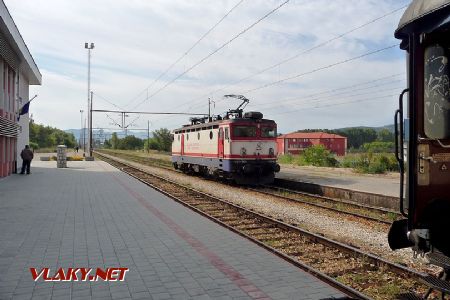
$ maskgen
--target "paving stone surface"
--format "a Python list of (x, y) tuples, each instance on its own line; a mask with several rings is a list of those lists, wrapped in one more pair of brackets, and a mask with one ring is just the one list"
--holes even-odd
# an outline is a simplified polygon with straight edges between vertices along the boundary
[[(68, 169), (57, 169), (55, 162), (34, 161), (32, 165), (32, 175), (14, 175), (0, 180), (0, 299), (322, 299), (344, 297), (341, 293), (258, 246), (199, 215), (103, 162), (68, 162)], [(50, 276), (60, 268), (83, 268), (104, 269), (109, 267), (124, 267), (129, 269), (123, 281), (73, 281), (49, 282), (39, 278), (35, 283), (29, 268), (50, 268)]]

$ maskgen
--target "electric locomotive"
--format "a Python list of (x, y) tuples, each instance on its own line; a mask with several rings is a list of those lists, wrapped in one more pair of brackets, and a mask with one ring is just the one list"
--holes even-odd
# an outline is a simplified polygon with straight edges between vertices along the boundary
[[(411, 247), (416, 254), (427, 254), (431, 263), (445, 268), (442, 274), (446, 276), (450, 269), (450, 98), (450, 70), (449, 66), (450, 52), (450, 0), (414, 0), (406, 10), (395, 33), (395, 37), (401, 40), (400, 48), (407, 51), (407, 79), (408, 87), (399, 96), (399, 107), (395, 115), (396, 141), (396, 154), (401, 170), (400, 197), (400, 210), (406, 219), (393, 222), (388, 237), (391, 249), (397, 249)], [(448, 282), (441, 281), (445, 283), (439, 287), (429, 281), (431, 286), (445, 292), (450, 292)], [(404, 111), (404, 95), (408, 95)]]
[(242, 95), (228, 95), (224, 97), (233, 97), (244, 101), (237, 109), (229, 110), (224, 117), (220, 116), (200, 118), (191, 118), (191, 123), (173, 131), (172, 156), (172, 161), (174, 168), (190, 174), (194, 173), (205, 176), (219, 177), (232, 180), (238, 184), (266, 184), (274, 182), (274, 174), (280, 170), (280, 166), (276, 163), (277, 155), (277, 124), (272, 120), (264, 119), (261, 112), (243, 112), (243, 107), (250, 101)]

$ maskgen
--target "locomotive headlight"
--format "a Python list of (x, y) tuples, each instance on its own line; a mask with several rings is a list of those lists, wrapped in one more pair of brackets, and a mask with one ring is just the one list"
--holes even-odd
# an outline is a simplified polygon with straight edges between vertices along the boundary
[(246, 155), (247, 151), (246, 148), (242, 147), (240, 153), (241, 153), (241, 157), (242, 156)]
[(269, 154), (270, 156), (274, 156), (274, 148), (269, 148)]

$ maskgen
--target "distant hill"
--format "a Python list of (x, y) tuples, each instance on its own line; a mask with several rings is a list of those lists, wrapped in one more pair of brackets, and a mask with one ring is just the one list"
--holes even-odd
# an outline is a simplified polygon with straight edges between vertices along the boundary
[[(101, 139), (101, 140), (110, 138), (113, 132), (117, 133), (119, 137), (124, 137), (126, 132), (118, 130), (116, 131), (97, 130), (93, 130), (93, 133), (94, 137)], [(126, 135), (133, 135), (141, 139), (146, 139), (147, 137), (147, 132), (143, 131), (138, 131), (128, 130)], [(68, 129), (67, 130), (63, 130), (68, 133), (72, 133), (77, 141), (79, 140), (82, 129)], [(150, 131), (150, 137), (152, 137), (152, 133)], [(87, 134), (87, 129), (86, 131), (86, 136)]]
[(365, 129), (372, 129), (376, 131), (377, 132), (381, 131), (383, 129), (387, 129), (392, 133), (394, 133), (395, 129), (394, 124), (390, 125), (387, 125), (379, 127), (360, 126), (354, 127), (349, 127), (333, 129), (331, 130), (340, 131), (344, 131), (350, 129), (356, 128)]

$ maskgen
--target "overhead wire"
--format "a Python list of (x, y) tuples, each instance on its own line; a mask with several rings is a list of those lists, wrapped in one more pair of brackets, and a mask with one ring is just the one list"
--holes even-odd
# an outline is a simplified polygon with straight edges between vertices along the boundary
[[(312, 96), (297, 97), (293, 99), (287, 101), (281, 100), (283, 105), (288, 104), (293, 100), (305, 100), (300, 103), (297, 102), (289, 104), (295, 106), (300, 105), (307, 101), (310, 103), (320, 102), (329, 98), (338, 97), (336, 96), (352, 97), (356, 95), (361, 95), (373, 93), (379, 91), (374, 91), (366, 93), (361, 94), (357, 94), (345, 95), (351, 93), (358, 91), (362, 91), (371, 89), (381, 87), (395, 83), (404, 82), (403, 78), (398, 80), (392, 81), (386, 83), (374, 85), (362, 88), (327, 95), (311, 97)], [(265, 102), (267, 103), (255, 104), (260, 108), (269, 109), (273, 107), (278, 107), (279, 104), (274, 105), (274, 102)], [(384, 91), (396, 89), (400, 89), (402, 86), (397, 87), (393, 88), (380, 90)]]
[(241, 31), (236, 35), (216, 49), (200, 60), (194, 64), (185, 71), (181, 73), (177, 76), (168, 82), (134, 107), (133, 110), (139, 106), (158, 94), (169, 86), (174, 82), (204, 62), (238, 38), (254, 27), (268, 17), (274, 13), (289, 2), (291, 0), (285, 0), (279, 5), (270, 11), (246, 28)]
[[(353, 89), (350, 91), (355, 91), (353, 88), (366, 85), (369, 84), (382, 81), (384, 80), (393, 78), (405, 74), (403, 71), (402, 73), (398, 73), (387, 76), (385, 76), (375, 79), (363, 82), (345, 86), (331, 89), (314, 93), (303, 96), (298, 96), (288, 97), (281, 100), (285, 102), (301, 99), (300, 98), (319, 96), (320, 95), (332, 93), (344, 90)], [(376, 87), (374, 86), (370, 87), (366, 87), (357, 89), (356, 90), (362, 90), (374, 87)], [(376, 86), (382, 86), (382, 85), (391, 83), (392, 81), (388, 81), (387, 83), (382, 83)], [(269, 102), (258, 103), (261, 105), (264, 105), (268, 103), (273, 103), (273, 101)], [(395, 82), (399, 81), (397, 80), (393, 81)], [(402, 80), (404, 79), (400, 79), (400, 81)]]
[(305, 72), (291, 76), (281, 79), (267, 83), (258, 87), (247, 90), (242, 92), (244, 94), (249, 93), (275, 85), (287, 81), (308, 75), (343, 64), (360, 59), (386, 50), (391, 49), (400, 45), (397, 43), (392, 45), (378, 49), (373, 51), (367, 52), (363, 54), (330, 64)]
[[(311, 52), (328, 44), (332, 42), (342, 38), (349, 34), (354, 32), (378, 21), (399, 11), (406, 8), (408, 6), (404, 4), (404, 6), (397, 8), (386, 13), (365, 23), (351, 29), (332, 38), (313, 46), (279, 62), (255, 72), (248, 76), (242, 78), (232, 83), (203, 95), (195, 98), (184, 104), (192, 104), (192, 102), (197, 103), (197, 99), (203, 98), (207, 96), (224, 90), (229, 87), (233, 86), (252, 78), (265, 72), (280, 66), (297, 58), (307, 53)], [(189, 108), (193, 108), (192, 106)]]
[(323, 108), (348, 104), (352, 103), (365, 102), (386, 98), (386, 100), (390, 97), (398, 96), (398, 94), (392, 94), (388, 95), (382, 95), (384, 96), (366, 98), (345, 102), (331, 103), (326, 105), (309, 107), (305, 107), (293, 110), (275, 113), (270, 114), (271, 116), (283, 114), (288, 114), (296, 112), (303, 110), (310, 109)]
[(167, 68), (148, 86), (144, 89), (135, 97), (125, 105), (127, 107), (145, 92), (149, 89), (164, 76), (177, 64), (193, 50), (203, 39), (207, 36), (220, 24), (239, 6), (246, 0), (241, 0), (235, 4), (232, 8), (207, 31), (188, 49), (177, 59)]

